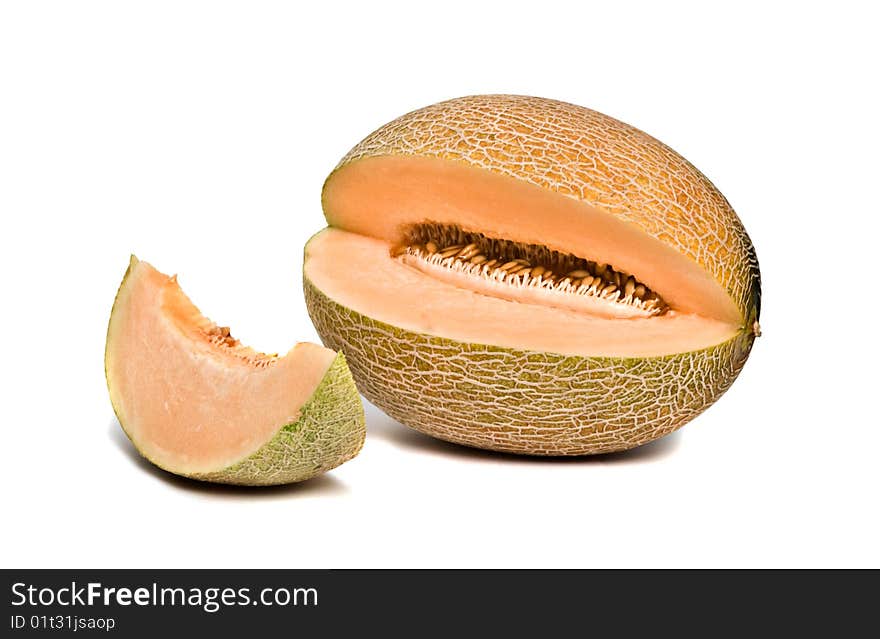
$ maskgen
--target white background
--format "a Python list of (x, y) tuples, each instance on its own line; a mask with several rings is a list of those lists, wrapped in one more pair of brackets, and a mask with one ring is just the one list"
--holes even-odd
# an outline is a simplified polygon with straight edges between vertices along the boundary
[[(709, 9), (710, 3), (438, 3), (154, 2), (9, 2), (0, 9), (0, 263), (3, 280), (2, 463), (3, 519), (0, 564), (7, 567), (704, 566), (879, 566), (877, 380), (878, 126), (876, 17), (868, 14), (869, 3), (829, 3), (833, 10), (802, 3), (731, 3), (729, 10)], [(354, 143), (385, 122), (414, 108), (459, 95), (495, 92), (538, 94), (589, 106), (636, 125), (671, 145), (704, 171), (730, 199), (754, 240), (764, 276), (763, 334), (737, 383), (712, 409), (675, 435), (631, 453), (563, 461), (523, 459), (460, 448), (420, 436), (367, 406), (368, 439), (360, 456), (329, 474), (301, 485), (270, 490), (216, 488), (176, 479), (140, 462), (114, 420), (103, 379), (104, 337), (111, 303), (131, 252), (180, 277), (183, 286), (203, 311), (259, 350), (285, 351), (298, 340), (317, 340), (300, 293), (301, 250), (306, 239), (324, 225), (318, 197), (323, 178)]]

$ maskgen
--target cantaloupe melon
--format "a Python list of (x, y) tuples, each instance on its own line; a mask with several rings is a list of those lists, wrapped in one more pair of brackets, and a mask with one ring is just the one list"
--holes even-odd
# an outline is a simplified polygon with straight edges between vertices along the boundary
[(672, 432), (703, 411), (729, 387), (739, 373), (759, 331), (760, 275), (753, 245), (729, 203), (704, 175), (666, 145), (633, 127), (586, 108), (542, 98), (496, 95), (455, 99), (403, 115), (362, 140), (341, 161), (324, 184), (322, 203), (329, 227), (312, 238), (305, 249), (304, 288), (310, 315), (326, 346), (345, 352), (361, 393), (401, 423), (442, 439), (476, 447), (534, 455), (579, 455), (629, 449)]
[(166, 471), (199, 480), (240, 485), (270, 485), (301, 481), (327, 471), (355, 456), (363, 444), (365, 433), (363, 408), (344, 355), (314, 344), (299, 343), (284, 357), (255, 352), (232, 338), (228, 328), (218, 326), (203, 316), (179, 287), (177, 281), (133, 256), (114, 303), (108, 329), (105, 356), (105, 371), (112, 404), (122, 428), (142, 455)]

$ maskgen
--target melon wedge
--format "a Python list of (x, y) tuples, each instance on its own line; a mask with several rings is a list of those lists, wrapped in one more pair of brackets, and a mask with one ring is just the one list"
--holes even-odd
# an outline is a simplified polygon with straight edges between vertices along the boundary
[(752, 242), (727, 200), (704, 175), (669, 147), (629, 125), (583, 107), (537, 97), (494, 95), (454, 99), (406, 114), (365, 137), (340, 162), (325, 182), (322, 201), (328, 228), (314, 236), (305, 248), (304, 288), (310, 315), (325, 345), (345, 353), (363, 395), (405, 425), (439, 438), (475, 447), (533, 455), (582, 455), (626, 450), (668, 434), (701, 413), (727, 390), (742, 369), (759, 329), (760, 275)]
[(201, 314), (172, 278), (133, 256), (113, 306), (107, 334), (105, 369), (112, 406), (124, 431), (142, 456), (166, 471), (199, 480), (240, 485), (271, 485), (302, 481), (336, 467), (360, 452), (365, 436), (363, 408), (343, 354), (310, 343), (299, 343), (284, 357), (259, 353), (232, 339), (227, 328), (217, 326)]

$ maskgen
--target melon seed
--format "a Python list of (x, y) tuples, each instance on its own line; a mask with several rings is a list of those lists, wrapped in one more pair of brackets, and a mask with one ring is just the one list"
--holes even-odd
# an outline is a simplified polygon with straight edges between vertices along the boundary
[(451, 246), (444, 249), (438, 254), (443, 258), (451, 257), (457, 255), (461, 251), (462, 247), (461, 245), (454, 245), (456, 246)]
[[(415, 255), (426, 259), (434, 255), (439, 255), (439, 264), (450, 267), (456, 264), (472, 265), (479, 268), (465, 270), (469, 274), (479, 277), (493, 277), (501, 281), (524, 283), (533, 280), (544, 288), (562, 291), (566, 293), (601, 297), (613, 303), (635, 306), (653, 315), (665, 312), (666, 304), (632, 275), (617, 270), (605, 263), (598, 263), (568, 254), (559, 253), (538, 245), (522, 245), (511, 241), (488, 238), (480, 234), (466, 232), (458, 227), (431, 223), (412, 226), (406, 233), (405, 242), (409, 245), (391, 253), (395, 255)], [(555, 275), (548, 264), (555, 265), (568, 275)], [(649, 294), (657, 301), (649, 306), (644, 299)], [(510, 258), (503, 262), (500, 255)]]

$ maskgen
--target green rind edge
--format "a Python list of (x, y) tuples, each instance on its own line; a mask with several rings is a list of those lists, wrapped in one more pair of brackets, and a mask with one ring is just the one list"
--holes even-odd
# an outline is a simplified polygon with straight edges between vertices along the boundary
[(302, 408), (299, 419), (281, 427), (274, 437), (249, 457), (223, 470), (207, 473), (185, 475), (193, 479), (218, 483), (242, 485), (273, 485), (300, 482), (329, 471), (357, 455), (363, 446), (366, 432), (363, 406), (344, 354), (338, 353), (312, 396)]

